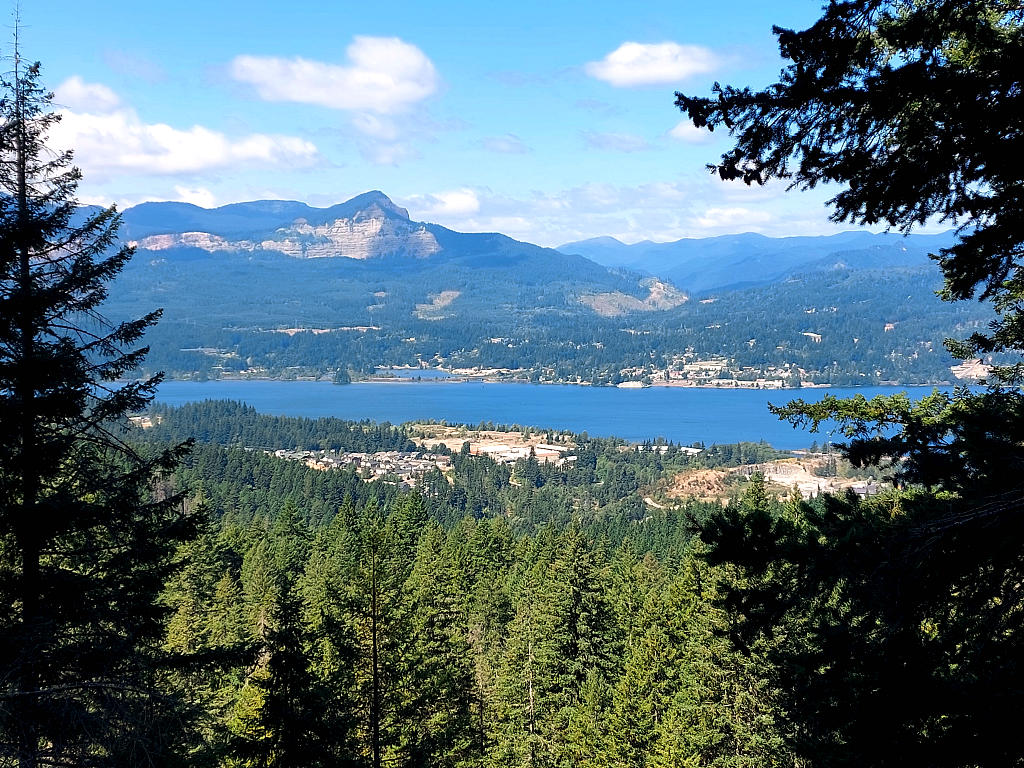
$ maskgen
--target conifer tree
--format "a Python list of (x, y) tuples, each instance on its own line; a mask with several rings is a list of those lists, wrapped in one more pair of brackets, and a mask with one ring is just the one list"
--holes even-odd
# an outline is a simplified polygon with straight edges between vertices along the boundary
[(430, 524), (420, 538), (416, 560), (405, 588), (410, 609), (411, 652), (405, 677), (406, 698), (402, 708), (404, 759), (409, 764), (421, 765), (425, 762), (438, 766), (460, 765), (470, 754), (473, 738), (471, 726), (474, 681), (467, 632), (467, 621), (459, 586), (461, 575), (452, 559), (452, 550), (445, 547), (445, 536), (437, 524)]
[(145, 329), (156, 321), (158, 311), (131, 322), (107, 323), (99, 314), (109, 283), (128, 262), (133, 250), (116, 242), (119, 217), (114, 207), (85, 215), (74, 202), (80, 172), (72, 166), (70, 152), (54, 153), (45, 146), (47, 130), (59, 119), (41, 82), (39, 64), (25, 65), (15, 47), (13, 72), (0, 79), (0, 744), (0, 762), (28, 768), (45, 765), (172, 763), (185, 731), (173, 697), (159, 692), (163, 608), (155, 602), (170, 566), (169, 553), (190, 527), (173, 497), (157, 493), (151, 478), (174, 465), (181, 449), (145, 456), (135, 453), (119, 433), (118, 423), (151, 400), (159, 379), (123, 383), (147, 351), (137, 345)]
[(252, 602), (253, 629), (257, 643), (255, 667), (241, 691), (230, 726), (233, 736), (229, 743), (231, 764), (264, 768), (313, 768), (337, 764), (338, 760), (351, 757), (347, 752), (349, 745), (342, 712), (329, 679), (317, 674), (311, 659), (316, 646), (314, 633), (303, 620), (303, 599), (301, 583), (309, 543), (294, 502), (289, 499), (275, 521), (266, 540), (258, 542), (247, 558), (247, 590)]
[(345, 758), (346, 734), (334, 728), (337, 703), (331, 697), (331, 689), (313, 673), (309, 660), (307, 637), (300, 619), (300, 606), (294, 587), (289, 586), (281, 592), (273, 626), (266, 630), (255, 669), (242, 690), (232, 727), (236, 736), (230, 744), (231, 764), (264, 768), (313, 768), (336, 765), (339, 759)]
[(500, 706), (494, 752), (496, 761), (503, 765), (516, 766), (532, 766), (545, 762), (545, 740), (541, 732), (547, 715), (547, 692), (549, 685), (545, 667), (553, 652), (550, 646), (549, 634), (553, 629), (551, 617), (545, 610), (537, 595), (539, 575), (533, 568), (515, 597), (516, 613), (508, 628), (508, 637), (502, 661), (499, 684)]
[(364, 511), (361, 523), (358, 566), (352, 588), (352, 618), (358, 652), (355, 669), (356, 694), (361, 714), (358, 730), (362, 751), (372, 768), (381, 768), (399, 741), (397, 716), (400, 700), (403, 661), (409, 647), (406, 608), (401, 592), (412, 560), (411, 553), (403, 544), (414, 544), (409, 528), (402, 522), (408, 522), (409, 516), (399, 513), (397, 524), (394, 519), (382, 520), (375, 503), (369, 503)]
[(993, 356), (989, 391), (936, 392), (915, 404), (904, 394), (794, 402), (773, 411), (796, 424), (817, 428), (836, 422), (849, 443), (840, 450), (853, 465), (891, 465), (904, 490), (880, 499), (827, 498), (792, 515), (735, 508), (712, 515), (702, 531), (714, 562), (734, 564), (738, 578), (726, 595), (737, 623), (732, 637), (747, 647), (764, 637), (773, 638), (771, 671), (782, 693), (790, 746), (819, 765), (1020, 765), (1024, 752), (1008, 714), (1022, 709), (1024, 678), (1019, 660), (1024, 623), (1022, 591), (1024, 396), (1019, 389), (999, 386), (1024, 381), (1024, 165), (1024, 97), (1020, 63), (1024, 50), (1024, 10), (1019, 2), (993, 0), (829, 0), (816, 23), (803, 30), (774, 28), (786, 64), (777, 81), (760, 90), (716, 84), (709, 98), (677, 94), (677, 104), (698, 127), (725, 128), (736, 142), (710, 169), (723, 179), (761, 184), (775, 178), (802, 190), (833, 183), (832, 220), (910, 230), (937, 221), (957, 227), (957, 242), (934, 255), (944, 278), (942, 299), (989, 299), (996, 319), (948, 348), (956, 357)]
[(659, 731), (674, 695), (681, 687), (681, 668), (688, 623), (692, 620), (692, 613), (672, 589), (668, 595), (652, 593), (637, 618), (637, 635), (630, 638), (629, 651), (614, 691), (609, 726), (610, 745), (616, 764), (641, 768), (646, 765), (650, 753), (657, 742)]
[(215, 647), (230, 647), (242, 641), (245, 631), (244, 608), (241, 589), (236, 573), (226, 568), (215, 585), (210, 600), (210, 610), (207, 620), (207, 639)]
[(362, 716), (357, 709), (357, 696), (355, 670), (357, 659), (355, 586), (359, 571), (359, 538), (354, 528), (354, 512), (349, 501), (326, 529), (322, 530), (314, 542), (300, 584), (303, 607), (303, 627), (310, 674), (320, 692), (335, 754), (355, 762), (357, 753), (356, 727)]
[(760, 648), (741, 653), (731, 648), (726, 637), (727, 617), (715, 605), (716, 585), (723, 575), (709, 568), (695, 556), (700, 550), (699, 545), (686, 556), (679, 575), (664, 595), (667, 612), (665, 624), (676, 635), (664, 648), (669, 654), (664, 661), (653, 660), (648, 666), (655, 679), (671, 677), (671, 684), (661, 690), (659, 709), (649, 744), (648, 764), (663, 768), (683, 764), (756, 768), (793, 764), (793, 755), (783, 749), (774, 710), (776, 703), (769, 694), (762, 667), (766, 663)]
[(597, 558), (579, 529), (571, 528), (556, 537), (543, 529), (534, 545), (536, 562), (524, 573), (515, 597), (516, 614), (510, 625), (502, 673), (503, 721), (498, 745), (500, 760), (514, 764), (582, 764), (592, 759), (598, 747), (593, 720), (598, 717), (597, 708), (620, 646), (615, 619), (603, 591), (605, 578)]
[(219, 554), (216, 532), (208, 519), (208, 510), (201, 504), (194, 513), (205, 520), (204, 528), (196, 539), (180, 546), (174, 560), (181, 565), (169, 582), (163, 596), (163, 601), (171, 610), (166, 629), (166, 646), (182, 654), (191, 654), (211, 644), (209, 634), (209, 619), (212, 614), (212, 601), (215, 595), (217, 583), (223, 575), (225, 566)]
[(499, 701), (499, 672), (501, 665), (501, 653), (507, 627), (512, 618), (513, 610), (507, 584), (513, 560), (513, 545), (512, 536), (504, 517), (476, 522), (469, 518), (462, 528), (471, 525), (472, 533), (467, 537), (473, 564), (474, 582), (468, 610), (468, 639), (471, 648), (474, 678), (474, 742), (482, 753), (486, 753), (495, 739), (494, 729)]

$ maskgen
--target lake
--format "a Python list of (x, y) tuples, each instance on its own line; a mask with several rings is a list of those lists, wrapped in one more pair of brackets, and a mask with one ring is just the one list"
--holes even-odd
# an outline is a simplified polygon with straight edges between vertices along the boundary
[(506, 383), (424, 381), (414, 382), (363, 382), (340, 386), (322, 382), (247, 381), (165, 381), (160, 388), (157, 400), (172, 405), (208, 399), (242, 400), (266, 414), (313, 417), (332, 416), (346, 419), (398, 423), (422, 419), (443, 420), (474, 425), (482, 421), (554, 428), (639, 441), (661, 437), (686, 445), (694, 442), (717, 443), (764, 440), (780, 448), (804, 448), (814, 441), (823, 442), (828, 436), (799, 431), (773, 417), (767, 410), (768, 403), (781, 404), (797, 396), (811, 402), (831, 393), (840, 396), (890, 394), (904, 390), (916, 398), (932, 392), (931, 387), (883, 388), (877, 387), (786, 390), (667, 388), (623, 389), (603, 387)]

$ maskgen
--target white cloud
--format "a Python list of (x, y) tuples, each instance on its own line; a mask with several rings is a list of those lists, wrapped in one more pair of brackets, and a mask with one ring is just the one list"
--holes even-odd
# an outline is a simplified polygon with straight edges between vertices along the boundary
[(583, 136), (587, 146), (599, 150), (629, 153), (648, 150), (652, 148), (647, 140), (634, 134), (609, 132), (605, 133), (584, 131)]
[(634, 42), (626, 42), (600, 60), (587, 63), (584, 68), (588, 75), (617, 87), (631, 87), (674, 83), (695, 75), (712, 71), (719, 61), (710, 49), (695, 45), (683, 45), (673, 42), (646, 44)]
[(171, 196), (131, 195), (133, 194), (113, 196), (101, 193), (97, 194), (79, 193), (76, 197), (76, 203), (85, 206), (97, 206), (106, 208), (114, 204), (122, 211), (132, 206), (147, 202), (156, 202), (170, 200)]
[(206, 188), (202, 187), (191, 188), (177, 185), (174, 188), (177, 197), (177, 201), (190, 203), (205, 208), (214, 208), (217, 204), (217, 200), (213, 192)]
[[(54, 149), (74, 149), (74, 162), (89, 174), (101, 176), (114, 173), (163, 174), (192, 173), (238, 165), (289, 166), (310, 166), (319, 160), (319, 152), (314, 144), (300, 137), (256, 133), (235, 137), (198, 125), (182, 129), (162, 123), (145, 123), (131, 107), (121, 105), (114, 92), (102, 85), (85, 83), (73, 77), (57, 91), (72, 97), (80, 97), (79, 106), (59, 110), (61, 120), (50, 129), (48, 140)], [(82, 100), (92, 99), (91, 108)]]
[(832, 234), (845, 228), (828, 222), (824, 200), (830, 195), (823, 191), (785, 194), (783, 185), (763, 188), (723, 183), (707, 174), (696, 172), (683, 179), (630, 186), (591, 183), (552, 192), (506, 195), (481, 186), (406, 198), (398, 202), (409, 208), (413, 220), (427, 219), (461, 232), (500, 232), (520, 240), (550, 246), (609, 234), (626, 243), (642, 240), (673, 241), (685, 237), (704, 237), (729, 233), (756, 231), (773, 237), (806, 234)]
[(488, 137), (482, 140), (482, 144), (484, 148), (490, 151), (503, 154), (524, 154), (530, 152), (530, 148), (525, 145), (519, 137), (513, 134), (506, 134), (501, 136)]
[[(81, 194), (77, 196), (77, 202), (83, 205), (93, 205), (105, 207), (115, 204), (122, 210), (147, 202), (162, 202), (166, 201), (185, 202), (207, 208), (212, 208), (218, 206), (218, 200), (212, 191), (203, 187), (192, 188), (179, 185), (173, 185), (173, 192), (162, 195), (146, 194), (125, 194), (113, 196), (102, 194)], [(260, 199), (274, 199), (271, 197), (264, 197)]]
[(757, 211), (742, 207), (713, 207), (705, 210), (695, 221), (696, 225), (703, 229), (714, 230), (723, 229), (730, 232), (751, 231), (760, 231), (763, 225), (771, 222), (773, 217), (767, 211)]
[(113, 111), (119, 107), (121, 102), (116, 93), (107, 86), (97, 83), (85, 83), (80, 76), (74, 75), (59, 85), (54, 92), (54, 103), (59, 107), (77, 111), (104, 114)]
[(236, 80), (253, 85), (261, 98), (268, 101), (282, 101), (313, 104), (335, 109), (388, 114), (399, 112), (433, 94), (438, 86), (439, 79), (433, 63), (419, 48), (398, 38), (357, 36), (346, 50), (348, 65), (333, 64), (296, 57), (292, 58), (240, 55), (231, 62), (230, 73)]
[(408, 207), (413, 219), (427, 219), (459, 231), (474, 232), (500, 232), (514, 238), (544, 245), (557, 245), (568, 241), (609, 234), (628, 241), (645, 238), (670, 239), (685, 226), (684, 218), (686, 193), (682, 184), (658, 183), (632, 187), (619, 187), (608, 184), (593, 183), (550, 194), (537, 192), (526, 196), (514, 197), (495, 194), (485, 188), (470, 188), (405, 198), (399, 202)]
[(697, 128), (688, 120), (681, 121), (667, 133), (669, 136), (676, 140), (691, 144), (706, 144), (712, 142), (716, 137), (713, 133), (706, 128)]
[(412, 219), (427, 219), (470, 216), (478, 212), (480, 208), (480, 202), (476, 191), (470, 188), (445, 191), (424, 195), (416, 195), (404, 198), (402, 202), (409, 208)]

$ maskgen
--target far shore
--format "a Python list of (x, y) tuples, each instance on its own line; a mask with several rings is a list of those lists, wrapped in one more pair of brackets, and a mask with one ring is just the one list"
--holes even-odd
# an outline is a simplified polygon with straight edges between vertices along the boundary
[[(648, 385), (638, 382), (622, 382), (627, 386), (613, 385), (596, 385), (590, 382), (534, 381), (523, 378), (453, 374), (435, 377), (371, 376), (356, 379), (341, 385), (376, 384), (412, 385), (419, 384), (460, 384), (471, 383), (500, 384), (504, 383), (634, 389), (666, 388), (721, 390), (742, 390), (794, 392), (804, 389), (859, 388), (858, 385), (842, 385), (806, 383), (798, 387), (763, 386), (753, 382), (735, 382), (731, 380), (728, 385), (683, 380), (655, 381)], [(332, 383), (330, 376), (317, 377), (305, 376), (290, 378), (267, 376), (224, 376), (202, 380), (186, 377), (168, 377), (169, 380), (202, 382), (233, 381), (263, 381)], [(977, 386), (976, 382), (956, 381), (912, 383), (902, 382), (898, 383), (888, 382), (860, 385), (864, 387), (945, 387), (960, 385)]]

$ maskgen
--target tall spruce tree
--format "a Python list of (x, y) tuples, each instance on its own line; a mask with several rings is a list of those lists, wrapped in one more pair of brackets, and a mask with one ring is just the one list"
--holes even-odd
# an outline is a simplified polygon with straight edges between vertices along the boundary
[(136, 765), (173, 763), (185, 730), (174, 698), (159, 690), (163, 610), (155, 599), (165, 580), (174, 544), (185, 536), (189, 525), (174, 497), (155, 492), (153, 477), (174, 465), (181, 449), (143, 456), (130, 449), (116, 425), (150, 401), (159, 379), (121, 384), (147, 352), (137, 345), (144, 330), (158, 319), (157, 311), (131, 322), (107, 323), (98, 315), (109, 284), (133, 253), (116, 242), (119, 217), (114, 207), (84, 216), (74, 198), (80, 175), (67, 152), (52, 153), (45, 144), (48, 129), (59, 119), (41, 82), (39, 64), (25, 65), (15, 47), (13, 71), (0, 78), (0, 763), (28, 768), (45, 765)]
[[(399, 707), (402, 695), (402, 674), (409, 651), (407, 607), (403, 599), (402, 588), (408, 574), (415, 543), (411, 536), (411, 529), (401, 523), (408, 517), (401, 512), (384, 520), (374, 501), (364, 509), (360, 527), (360, 551), (351, 595), (352, 619), (357, 651), (355, 666), (355, 692), (361, 713), (357, 729), (361, 751), (371, 767), (376, 768), (391, 762), (400, 739)], [(403, 512), (411, 512), (407, 505)]]
[(427, 523), (419, 540), (415, 562), (404, 590), (409, 607), (410, 637), (410, 656), (405, 675), (405, 698), (401, 706), (403, 763), (409, 765), (458, 766), (474, 754), (472, 719), (474, 688), (471, 649), (467, 636), (467, 622), (463, 605), (464, 590), (459, 588), (464, 572), (453, 559), (453, 551), (446, 546), (446, 535), (435, 522)]
[[(868, 501), (830, 498), (785, 513), (738, 507), (711, 515), (702, 531), (711, 561), (737, 567), (735, 582), (723, 592), (736, 620), (732, 638), (745, 647), (770, 638), (768, 673), (779, 689), (791, 747), (816, 765), (1002, 766), (1023, 764), (1024, 754), (1010, 715), (1024, 708), (1024, 667), (1020, 664), (1024, 619), (1024, 485), (1024, 396), (1019, 389), (994, 387), (986, 392), (937, 393), (915, 404), (904, 395), (790, 403), (779, 415), (814, 427), (838, 419), (851, 441), (844, 452), (856, 465), (892, 460), (907, 491)], [(711, 169), (723, 179), (759, 183), (778, 178), (799, 189), (834, 183), (833, 220), (910, 230), (936, 220), (957, 226), (958, 242), (936, 254), (947, 300), (990, 299), (997, 318), (987, 328), (948, 346), (957, 356), (996, 354), (993, 381), (1019, 384), (1024, 378), (1024, 224), (1024, 81), (1024, 7), (1002, 0), (832, 0), (807, 30), (774, 29), (786, 64), (777, 82), (759, 91), (716, 84), (711, 98), (677, 94), (677, 103), (698, 127), (726, 128), (736, 142)]]
[(342, 763), (351, 758), (347, 751), (348, 735), (343, 711), (345, 702), (336, 700), (334, 687), (316, 670), (314, 661), (319, 633), (305, 620), (302, 576), (307, 565), (308, 533), (294, 502), (288, 498), (266, 536), (247, 553), (243, 571), (251, 604), (252, 629), (257, 643), (253, 669), (240, 692), (230, 724), (229, 765), (265, 768), (311, 768)]

